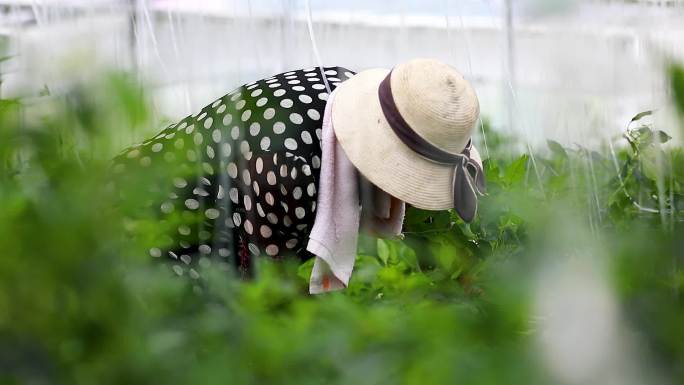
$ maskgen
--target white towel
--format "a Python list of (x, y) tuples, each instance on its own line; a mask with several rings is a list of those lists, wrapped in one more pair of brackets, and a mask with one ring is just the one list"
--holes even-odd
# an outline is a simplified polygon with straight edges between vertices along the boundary
[[(309, 293), (314, 294), (347, 288), (352, 272), (356, 255), (361, 213), (359, 194), (359, 181), (357, 170), (349, 160), (335, 137), (331, 117), (331, 113), (335, 91), (329, 96), (325, 109), (322, 126), (322, 156), (318, 192), (316, 216), (307, 247), (316, 257), (311, 275)], [(364, 225), (371, 234), (378, 236), (392, 236), (400, 234), (405, 210), (405, 203), (373, 186), (373, 209), (364, 211)]]

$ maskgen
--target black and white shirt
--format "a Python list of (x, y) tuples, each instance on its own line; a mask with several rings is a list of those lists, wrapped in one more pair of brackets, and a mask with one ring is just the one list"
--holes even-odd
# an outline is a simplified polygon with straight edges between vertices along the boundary
[(168, 257), (175, 272), (180, 275), (186, 274), (198, 279), (200, 268), (216, 263), (235, 266), (243, 277), (252, 274), (251, 258), (263, 255), (275, 258), (295, 256), (303, 260), (313, 257), (306, 250), (306, 242), (315, 217), (319, 170), (321, 162), (321, 127), (326, 100), (339, 83), (353, 76), (353, 72), (341, 67), (324, 67), (324, 80), (319, 66), (308, 69), (287, 72), (244, 85), (205, 107), (196, 115), (189, 116), (165, 129), (153, 138), (126, 150), (114, 159), (114, 171), (123, 174), (132, 167), (148, 167), (161, 164), (169, 173), (157, 178), (150, 178), (151, 183), (164, 183), (170, 190), (165, 200), (150, 203), (158, 213), (161, 221), (174, 221), (174, 231), (170, 234), (171, 246), (150, 248), (149, 253), (154, 257)]

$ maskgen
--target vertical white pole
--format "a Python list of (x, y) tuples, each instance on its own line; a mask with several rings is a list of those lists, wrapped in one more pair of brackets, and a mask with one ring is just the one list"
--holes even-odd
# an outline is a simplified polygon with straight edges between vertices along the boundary
[(511, 132), (514, 132), (515, 127), (514, 106), (514, 94), (516, 85), (515, 72), (515, 52), (513, 16), (513, 0), (505, 0), (505, 24), (506, 46), (506, 81), (508, 82), (510, 89), (507, 93), (507, 111), (508, 125)]

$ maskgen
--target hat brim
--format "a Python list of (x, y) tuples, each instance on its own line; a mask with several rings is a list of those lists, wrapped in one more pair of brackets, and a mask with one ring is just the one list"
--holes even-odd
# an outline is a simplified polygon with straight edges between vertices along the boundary
[(433, 210), (441, 210), (453, 208), (453, 182), (454, 168), (427, 160), (406, 146), (388, 124), (381, 108), (378, 96), (378, 86), (390, 71), (386, 69), (370, 69), (359, 73), (337, 87), (332, 108), (332, 123), (335, 134), (350, 161), (370, 182), (391, 195), (420, 209)]

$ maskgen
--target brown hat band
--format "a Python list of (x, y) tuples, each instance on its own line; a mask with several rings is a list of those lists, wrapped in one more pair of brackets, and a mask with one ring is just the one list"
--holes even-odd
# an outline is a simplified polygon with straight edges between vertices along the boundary
[(392, 72), (391, 71), (380, 84), (378, 90), (379, 101), (385, 118), (396, 135), (412, 150), (430, 161), (454, 166), (453, 193), (454, 208), (460, 217), (466, 222), (471, 222), (476, 214), (478, 202), (477, 194), (484, 195), (486, 188), (484, 174), (480, 166), (469, 157), (472, 144), (470, 139), (462, 154), (452, 154), (437, 148), (415, 132), (400, 114), (392, 94), (390, 80)]

